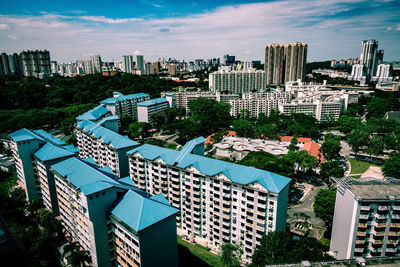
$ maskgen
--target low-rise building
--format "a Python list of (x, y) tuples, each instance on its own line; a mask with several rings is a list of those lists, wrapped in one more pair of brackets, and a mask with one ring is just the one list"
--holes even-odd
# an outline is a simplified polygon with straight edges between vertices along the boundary
[(349, 178), (334, 179), (337, 184), (337, 190), (332, 232), (330, 247), (330, 252), (338, 259), (353, 259), (359, 257), (365, 257), (400, 256), (400, 180), (391, 178), (384, 178), (380, 179), (372, 178)]
[(130, 176), (135, 185), (149, 193), (156, 194), (162, 193), (171, 205), (181, 210), (177, 220), (178, 234), (185, 236), (215, 251), (219, 251), (220, 247), (227, 242), (242, 244), (244, 262), (249, 263), (257, 245), (261, 239), (262, 235), (275, 231), (285, 231), (286, 223), (286, 212), (290, 179), (270, 172), (214, 159), (204, 156), (204, 138), (198, 138), (187, 143), (181, 151), (177, 151), (146, 144), (136, 148), (128, 152), (130, 164)]
[(157, 99), (153, 99), (138, 103), (137, 105), (138, 119), (139, 122), (143, 122), (150, 123), (151, 121), (151, 115), (155, 113), (160, 113), (170, 108), (170, 105), (166, 98), (155, 98)]

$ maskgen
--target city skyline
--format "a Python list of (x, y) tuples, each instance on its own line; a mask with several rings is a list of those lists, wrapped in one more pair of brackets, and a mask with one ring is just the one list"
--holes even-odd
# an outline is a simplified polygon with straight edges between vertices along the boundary
[(83, 2), (56, 3), (45, 1), (32, 3), (28, 1), (17, 0), (4, 6), (0, 16), (0, 40), (3, 52), (9, 53), (21, 51), (25, 49), (49, 49), (52, 61), (67, 62), (88, 58), (90, 54), (99, 54), (104, 61), (121, 60), (121, 55), (143, 54), (146, 60), (154, 60), (160, 58), (175, 58), (189, 60), (197, 58), (213, 58), (228, 54), (235, 55), (238, 60), (263, 60), (266, 44), (277, 43), (304, 42), (309, 44), (308, 61), (315, 61), (355, 57), (359, 57), (361, 40), (375, 39), (379, 41), (379, 47), (385, 51), (385, 60), (400, 60), (400, 52), (396, 46), (400, 39), (400, 19), (396, 13), (400, 6), (400, 2), (388, 0), (376, 1), (300, 1), (289, 0), (264, 2), (254, 1), (244, 4), (239, 1), (198, 2), (158, 1), (147, 3), (143, 1), (111, 3), (87, 1)]

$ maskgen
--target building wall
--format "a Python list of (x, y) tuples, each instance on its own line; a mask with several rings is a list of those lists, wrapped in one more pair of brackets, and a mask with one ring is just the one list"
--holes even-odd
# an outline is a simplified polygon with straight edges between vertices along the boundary
[(12, 149), (16, 164), (17, 175), (18, 179), (22, 181), (25, 185), (26, 191), (26, 195), (28, 200), (33, 200), (40, 201), (40, 189), (39, 182), (33, 169), (32, 154), (38, 150), (41, 144), (38, 140), (28, 140), (30, 141), (12, 142)]
[(352, 249), (352, 245), (355, 233), (355, 227), (356, 217), (358, 206), (357, 202), (354, 197), (354, 196), (350, 191), (343, 188), (344, 189), (338, 189), (336, 196), (335, 209), (333, 221), (333, 225), (331, 238), (330, 251), (334, 254), (336, 259), (346, 259), (351, 258)]
[(149, 123), (149, 117), (148, 108), (146, 107), (139, 106), (137, 107), (138, 115), (138, 121), (140, 122), (144, 122)]
[(178, 266), (177, 243), (176, 223), (176, 219), (174, 215), (139, 232), (140, 247), (141, 263), (141, 267), (166, 266)]

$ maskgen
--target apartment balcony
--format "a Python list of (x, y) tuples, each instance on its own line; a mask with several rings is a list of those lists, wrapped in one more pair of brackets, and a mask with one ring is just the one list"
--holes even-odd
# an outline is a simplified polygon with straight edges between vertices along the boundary
[(400, 236), (400, 232), (391, 232), (393, 231), (389, 232), (388, 236), (389, 235), (391, 237), (399, 237)]
[(362, 211), (369, 211), (370, 210), (370, 206), (361, 206), (360, 209)]
[(386, 248), (386, 252), (393, 253), (395, 253), (399, 250), (396, 248)]
[(383, 243), (383, 240), (372, 240), (371, 242), (375, 245), (383, 245), (384, 241)]
[[(376, 228), (386, 228), (387, 224), (385, 223), (379, 223), (381, 224), (377, 224), (376, 227)], [(381, 229), (383, 230), (385, 229)]]
[(391, 223), (390, 226), (392, 228), (400, 228), (400, 224), (398, 223)]
[(400, 219), (400, 214), (393, 214), (392, 217), (392, 219)]
[(360, 228), (367, 228), (368, 225), (365, 223), (359, 223), (358, 226)]
[(387, 215), (385, 214), (380, 214), (376, 213), (375, 215), (374, 213), (374, 217), (378, 219), (387, 219)]
[(365, 240), (356, 240), (355, 243), (356, 244), (358, 245), (365, 244)]
[(364, 248), (355, 248), (355, 252), (362, 253), (364, 250)]
[(365, 237), (366, 236), (366, 232), (357, 232), (357, 236), (360, 236)]
[(378, 209), (380, 211), (387, 211), (390, 209), (386, 206), (379, 206)]
[(396, 211), (400, 211), (400, 206), (392, 206), (392, 209)]

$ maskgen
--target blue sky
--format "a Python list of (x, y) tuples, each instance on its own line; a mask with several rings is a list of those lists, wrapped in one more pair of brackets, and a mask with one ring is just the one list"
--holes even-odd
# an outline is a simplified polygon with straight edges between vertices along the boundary
[(105, 61), (119, 60), (121, 55), (142, 53), (148, 61), (164, 57), (191, 60), (198, 58), (207, 58), (220, 57), (227, 53), (235, 55), (239, 60), (263, 60), (265, 45), (269, 43), (308, 42), (308, 61), (312, 61), (358, 57), (360, 53), (360, 44), (362, 39), (375, 39), (379, 41), (379, 47), (385, 50), (384, 60), (400, 60), (400, 0), (292, 0), (270, 1), (196, 1), (132, 0), (62, 1), (55, 0), (49, 1), (15, 0), (11, 2), (0, 0), (0, 45), (2, 52), (18, 52), (24, 49), (46, 49), (50, 50), (52, 60), (67, 62), (87, 58), (89, 54), (100, 54)]

